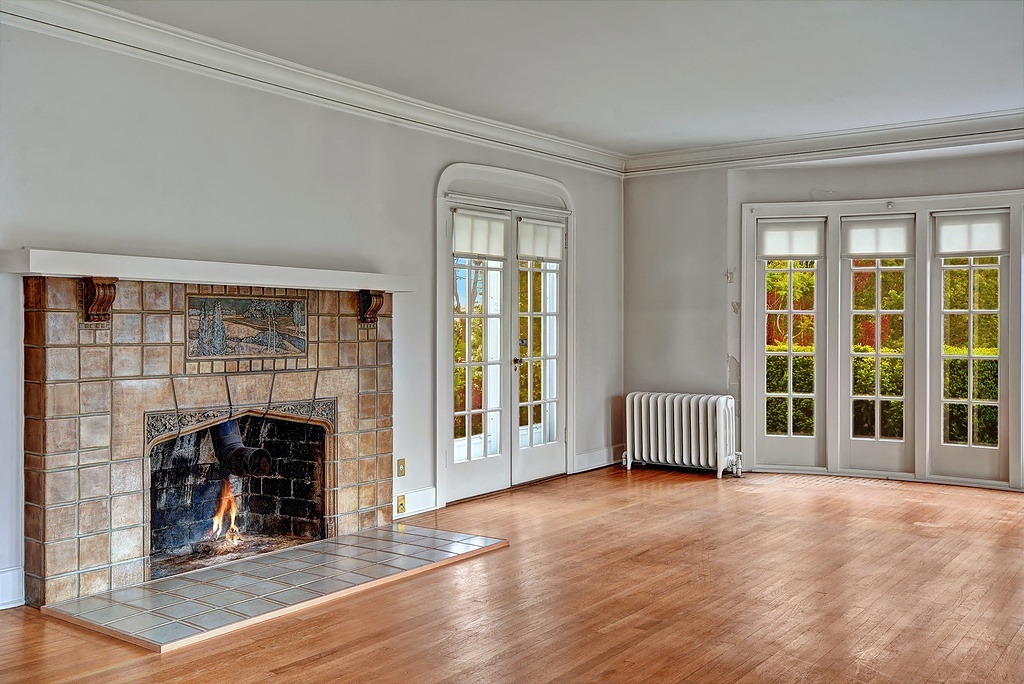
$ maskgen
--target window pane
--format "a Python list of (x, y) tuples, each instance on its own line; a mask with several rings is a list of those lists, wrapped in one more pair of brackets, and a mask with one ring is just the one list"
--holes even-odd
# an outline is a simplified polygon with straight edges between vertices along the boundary
[(992, 256), (990, 257), (973, 257), (973, 264), (978, 265), (997, 265), (999, 262), (999, 256)]
[(973, 396), (974, 400), (991, 401), (998, 401), (999, 393), (999, 360), (986, 360), (974, 360), (973, 389)]
[(969, 273), (967, 269), (952, 269), (943, 271), (943, 307), (947, 310), (968, 310), (968, 289)]
[[(531, 311), (536, 312), (541, 312), (543, 305), (542, 280), (542, 274), (539, 270), (530, 272), (530, 297)], [(539, 269), (541, 262), (531, 262), (531, 266)]]
[(793, 367), (793, 386), (792, 390), (794, 393), (809, 394), (814, 394), (814, 380), (815, 360), (813, 356), (794, 356), (792, 361)]
[(973, 440), (975, 444), (987, 446), (998, 446), (998, 435), (999, 431), (998, 422), (998, 406), (992, 405), (975, 405), (973, 408), (974, 412), (973, 419), (974, 424), (973, 435)]
[(454, 318), (453, 337), (453, 357), (455, 363), (462, 363), (466, 361), (466, 319), (462, 318)]
[(881, 271), (881, 309), (885, 310), (900, 311), (904, 309), (904, 281), (905, 273), (901, 270), (895, 271)]
[(783, 356), (773, 355), (766, 358), (766, 366), (765, 389), (766, 393), (787, 393), (789, 389), (788, 364), (788, 356)]
[(852, 275), (853, 309), (858, 310), (872, 310), (876, 308), (876, 280), (874, 271), (854, 271)]
[(543, 376), (542, 369), (542, 361), (535, 361), (530, 365), (532, 366), (531, 371), (532, 375), (531, 380), (531, 401), (540, 401), (542, 398), (541, 392), (542, 388), (542, 380)]
[(875, 400), (855, 399), (852, 403), (852, 409), (853, 437), (874, 438), (876, 434), (875, 431)]
[(968, 359), (945, 359), (943, 362), (943, 397), (949, 399), (968, 399)]
[(973, 317), (974, 321), (973, 340), (973, 353), (977, 356), (998, 356), (999, 340), (999, 314), (975, 314)]
[(492, 270), (487, 272), (487, 313), (492, 314), (500, 314), (501, 308), (501, 271)]
[(554, 400), (557, 396), (557, 388), (556, 359), (550, 359), (543, 362), (545, 367), (544, 376), (543, 398), (546, 400)]
[(787, 310), (789, 307), (789, 273), (768, 272), (766, 275), (766, 310)]
[(486, 360), (492, 362), (496, 362), (500, 360), (501, 354), (501, 318), (486, 318), (486, 325), (487, 336), (486, 345)]
[(965, 257), (952, 257), (948, 258), (943, 258), (943, 265), (950, 266), (954, 266), (965, 265), (969, 264), (969, 259)]
[(501, 407), (501, 396), (502, 394), (500, 376), (501, 366), (497, 364), (491, 364), (486, 367), (486, 408), (491, 409), (496, 409)]
[(768, 314), (766, 324), (766, 349), (770, 351), (787, 351), (789, 338), (789, 316), (786, 314)]
[(792, 343), (794, 351), (813, 352), (815, 343), (815, 318), (814, 314), (794, 314), (792, 318)]
[(903, 353), (904, 349), (904, 314), (883, 314), (879, 316), (880, 324), (880, 345), (882, 353)]
[(815, 272), (800, 272), (798, 271), (793, 273), (792, 280), (792, 289), (793, 309), (807, 311), (815, 309)]
[(886, 439), (903, 439), (904, 433), (904, 403), (901, 401), (881, 401), (880, 404), (881, 423), (880, 436)]
[(518, 372), (519, 378), (519, 402), (524, 403), (530, 401), (529, 384), (529, 364), (525, 362), (520, 364)]
[(531, 343), (530, 352), (532, 357), (538, 357), (543, 355), (543, 347), (542, 322), (543, 318), (540, 316), (531, 316)]
[(853, 268), (874, 268), (876, 264), (876, 260), (872, 259), (854, 259), (852, 263)]
[(466, 435), (466, 419), (464, 415), (455, 416), (454, 423), (454, 438), (457, 440), (464, 438)]
[(472, 366), (471, 370), (472, 388), (471, 386), (470, 407), (475, 410), (483, 408), (483, 366)]
[(859, 352), (870, 352), (875, 351), (876, 327), (876, 316), (873, 314), (853, 314), (852, 333), (852, 338), (853, 342), (852, 351)]
[(478, 269), (471, 269), (469, 277), (469, 296), (468, 300), (471, 312), (483, 312), (483, 271)]
[(876, 393), (876, 370), (875, 357), (870, 356), (868, 357), (854, 357), (851, 359), (852, 363), (852, 387), (854, 395), (867, 396), (874, 396)]
[(470, 334), (469, 347), (470, 360), (475, 361), (484, 361), (484, 336), (483, 332), (484, 318), (475, 317), (470, 319)]
[(557, 313), (558, 307), (557, 282), (558, 273), (557, 272), (557, 265), (551, 264), (546, 264), (546, 266), (554, 266), (556, 270), (554, 272), (550, 271), (544, 273), (544, 312), (552, 314)]
[(767, 397), (765, 401), (766, 434), (773, 435), (788, 435), (788, 399), (780, 397)]
[(947, 444), (961, 444), (966, 445), (968, 442), (968, 404), (959, 404), (945, 403), (943, 406), (943, 442)]
[(904, 358), (884, 357), (880, 359), (879, 378), (879, 387), (881, 396), (896, 397), (902, 397), (904, 394)]
[(519, 418), (520, 427), (518, 431), (519, 435), (519, 445), (521, 448), (530, 446), (530, 436), (529, 421), (530, 415), (529, 406), (521, 406), (519, 410), (520, 415)]
[(456, 367), (454, 370), (454, 411), (466, 411), (466, 367)]
[(943, 317), (943, 341), (945, 348), (944, 353), (949, 354), (967, 354), (969, 317), (969, 314), (945, 314)]
[(974, 279), (973, 298), (973, 307), (977, 310), (999, 310), (999, 269), (975, 269), (973, 275)]
[(793, 398), (793, 435), (814, 436), (814, 399), (810, 398)]
[(776, 270), (781, 269), (788, 270), (790, 266), (790, 262), (787, 260), (771, 260), (766, 263), (766, 268), (770, 270), (774, 269)]
[(557, 405), (553, 402), (544, 403), (544, 415), (545, 437), (545, 442), (554, 442), (558, 440), (557, 435)]
[(470, 457), (471, 459), (484, 457), (483, 422), (483, 413), (471, 414)]
[(880, 265), (884, 267), (901, 267), (905, 265), (905, 259), (880, 259)]
[(460, 269), (458, 268), (454, 270), (454, 311), (457, 313), (467, 313), (468, 299), (468, 292), (467, 287), (468, 277), (468, 273), (467, 269)]

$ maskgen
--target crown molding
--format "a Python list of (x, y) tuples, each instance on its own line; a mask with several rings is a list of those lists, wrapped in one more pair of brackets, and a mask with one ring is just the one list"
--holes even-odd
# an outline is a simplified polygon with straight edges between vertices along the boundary
[(0, 23), (96, 47), (364, 117), (422, 131), (622, 177), (635, 177), (711, 168), (752, 168), (804, 161), (835, 160), (1024, 140), (1024, 109), (896, 125), (629, 156), (566, 139), (459, 112), (303, 66), (143, 18), (85, 0), (0, 0)]
[(752, 168), (783, 163), (850, 158), (1024, 140), (1024, 109), (838, 132), (630, 156), (623, 171), (626, 178), (708, 168)]
[(0, 0), (0, 23), (108, 50), (381, 121), (620, 176), (626, 160), (625, 155), (438, 106), (166, 25), (85, 0)]

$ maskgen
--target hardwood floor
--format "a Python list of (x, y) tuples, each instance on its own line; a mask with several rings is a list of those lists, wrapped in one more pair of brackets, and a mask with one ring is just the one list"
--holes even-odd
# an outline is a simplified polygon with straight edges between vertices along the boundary
[(421, 525), (509, 538), (510, 548), (167, 654), (157, 655), (21, 608), (0, 611), (0, 682), (304, 682), (486, 683), (561, 682), (913, 683), (933, 682), (1024, 683), (1024, 495), (1018, 493), (833, 477), (750, 474), (742, 481), (672, 471), (613, 467), (460, 504), (408, 520)]

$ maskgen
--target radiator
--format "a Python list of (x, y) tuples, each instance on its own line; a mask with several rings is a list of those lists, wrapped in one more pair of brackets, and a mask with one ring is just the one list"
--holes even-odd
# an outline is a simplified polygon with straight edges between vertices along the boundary
[(697, 394), (634, 392), (626, 396), (626, 450), (623, 456), (624, 465), (630, 470), (632, 462), (716, 470), (719, 479), (727, 468), (738, 476), (742, 476), (740, 454), (736, 448), (736, 421), (735, 400), (732, 396)]

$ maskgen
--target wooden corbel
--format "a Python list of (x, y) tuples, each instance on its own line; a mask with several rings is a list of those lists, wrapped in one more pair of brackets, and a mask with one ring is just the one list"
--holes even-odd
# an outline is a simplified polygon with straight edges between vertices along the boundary
[(116, 294), (116, 286), (117, 278), (91, 277), (84, 277), (79, 279), (79, 286), (80, 302), (83, 323), (92, 324), (98, 324), (109, 323), (111, 319), (111, 310)]
[(376, 325), (378, 318), (378, 313), (383, 305), (384, 301), (384, 291), (379, 291), (363, 289), (358, 291), (359, 297), (359, 319), (360, 327), (371, 327)]

